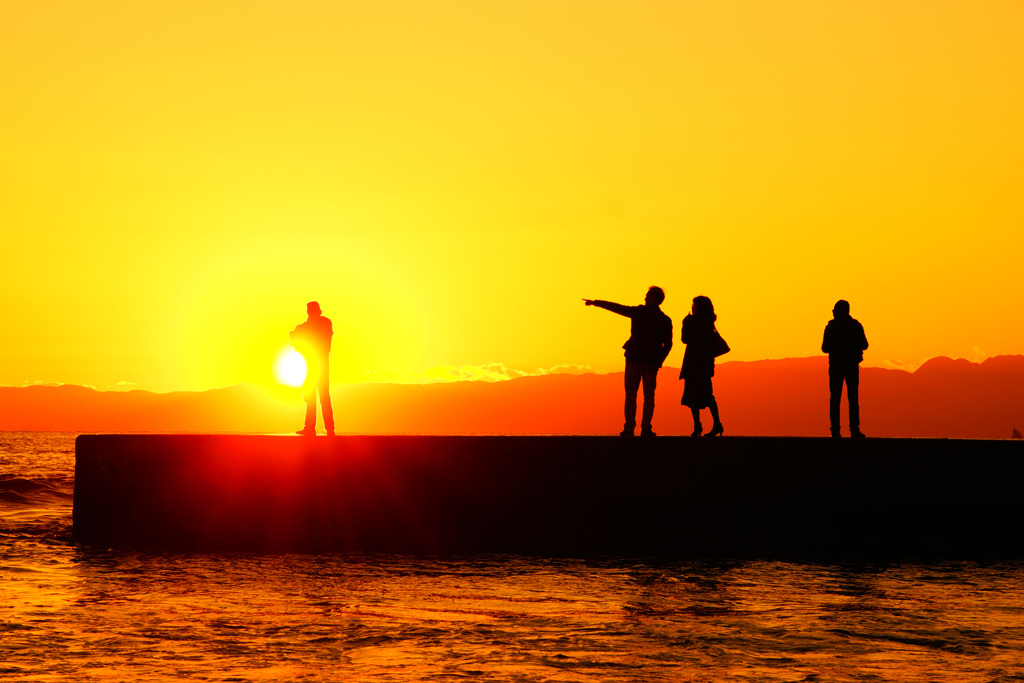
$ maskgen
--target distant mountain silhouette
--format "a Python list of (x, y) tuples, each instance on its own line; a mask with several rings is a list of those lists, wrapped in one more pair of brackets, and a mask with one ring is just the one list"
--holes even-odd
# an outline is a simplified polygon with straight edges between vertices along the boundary
[[(421, 385), (361, 384), (336, 387), (332, 393), (339, 432), (451, 434), (617, 434), (621, 426), (622, 372), (603, 375), (551, 375), (519, 378), (500, 382), (458, 382)], [(144, 391), (104, 392), (77, 386), (0, 387), (0, 430), (107, 432), (226, 432), (287, 433), (302, 425), (303, 404), (298, 390), (264, 390), (247, 384), (209, 391), (159, 394)], [(1009, 438), (1014, 428), (1024, 424), (1024, 356), (1000, 356), (978, 363), (941, 357), (930, 360), (914, 372), (862, 367), (861, 380), (862, 429), (871, 437), (904, 437)], [(821, 357), (722, 363), (716, 368), (715, 392), (727, 418), (728, 435), (828, 436), (827, 358)], [(683, 382), (673, 381), (678, 372), (667, 368), (658, 387), (654, 429), (661, 435), (690, 434), (690, 413), (679, 404)]]
[(176, 392), (159, 394), (145, 391), (106, 392), (75, 385), (58, 386), (0, 387), (0, 430), (103, 432), (198, 432), (267, 431), (262, 425), (271, 424), (290, 425), (293, 432), (295, 419), (301, 425), (304, 405), (299, 394), (295, 393), (296, 403), (284, 408), (263, 392), (250, 385), (241, 385), (202, 392)]

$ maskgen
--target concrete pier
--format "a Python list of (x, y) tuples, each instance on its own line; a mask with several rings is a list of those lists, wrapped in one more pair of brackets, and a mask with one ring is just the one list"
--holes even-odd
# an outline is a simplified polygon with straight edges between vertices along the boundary
[(1009, 441), (725, 437), (718, 439), (543, 436), (492, 437), (370, 436), (323, 437), (216, 435), (82, 435), (76, 442), (74, 540), (89, 546), (182, 551), (372, 551), (431, 554), (497, 552), (561, 555), (617, 554), (686, 557), (1024, 556), (1024, 443)]

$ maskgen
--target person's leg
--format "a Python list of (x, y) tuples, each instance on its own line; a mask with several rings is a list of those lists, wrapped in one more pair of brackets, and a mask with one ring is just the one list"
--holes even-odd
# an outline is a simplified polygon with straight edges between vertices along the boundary
[(833, 368), (830, 364), (829, 373), (830, 405), (830, 424), (832, 436), (837, 437), (840, 435), (840, 412), (842, 389), (844, 380), (844, 376), (840, 368)]
[(311, 433), (315, 433), (316, 425), (316, 384), (304, 387), (303, 395), (306, 405), (304, 426), (302, 431)]
[(693, 432), (691, 436), (700, 436), (702, 432), (702, 426), (700, 420), (700, 409), (691, 406), (690, 408), (693, 421)]
[(320, 398), (321, 412), (322, 412), (325, 429), (327, 433), (333, 435), (335, 429), (329, 383), (329, 376), (326, 372), (324, 378), (318, 387)]
[(625, 391), (624, 414), (625, 421), (622, 435), (632, 434), (636, 425), (637, 393), (641, 382), (641, 370), (635, 362), (626, 361), (624, 387)]
[(850, 432), (852, 437), (861, 436), (860, 428), (859, 405), (859, 365), (855, 364), (845, 372), (848, 403)]
[(641, 373), (643, 388), (643, 398), (644, 402), (642, 414), (641, 429), (642, 433), (653, 433), (652, 426), (652, 422), (655, 405), (655, 398), (658, 368), (645, 363)]
[(718, 405), (716, 399), (712, 396), (709, 402), (709, 408), (713, 421), (713, 425), (712, 430), (709, 435), (721, 434), (723, 430), (720, 418)]

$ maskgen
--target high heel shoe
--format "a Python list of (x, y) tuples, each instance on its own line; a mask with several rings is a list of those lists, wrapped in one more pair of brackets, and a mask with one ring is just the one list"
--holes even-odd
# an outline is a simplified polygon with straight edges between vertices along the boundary
[(690, 437), (700, 437), (702, 433), (702, 426), (700, 422), (695, 422), (693, 431)]
[(720, 423), (715, 423), (710, 432), (705, 436), (712, 437), (722, 435), (724, 432), (724, 426)]

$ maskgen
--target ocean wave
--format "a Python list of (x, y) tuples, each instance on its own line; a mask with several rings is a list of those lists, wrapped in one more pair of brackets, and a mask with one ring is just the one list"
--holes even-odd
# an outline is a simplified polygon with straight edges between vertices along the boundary
[(56, 498), (70, 500), (73, 496), (73, 479), (57, 476), (51, 476), (36, 478), (29, 478), (12, 475), (0, 475), (0, 498), (8, 499), (33, 497), (41, 495), (52, 496)]
[(70, 525), (73, 502), (73, 480), (53, 476), (37, 478), (0, 475), (0, 538), (23, 537), (29, 536), (37, 538), (53, 536), (63, 537), (63, 531), (54, 532), (52, 524)]
[(51, 544), (66, 545), (72, 542), (72, 520), (70, 514), (60, 515), (34, 515), (30, 513), (23, 515), (6, 515), (0, 516), (0, 547), (10, 552), (12, 545), (19, 541), (30, 541)]

